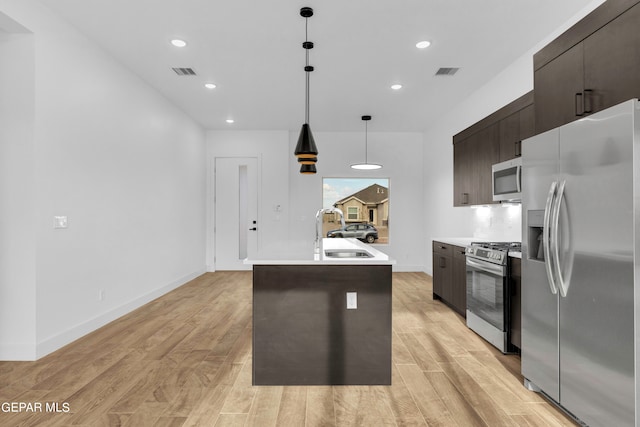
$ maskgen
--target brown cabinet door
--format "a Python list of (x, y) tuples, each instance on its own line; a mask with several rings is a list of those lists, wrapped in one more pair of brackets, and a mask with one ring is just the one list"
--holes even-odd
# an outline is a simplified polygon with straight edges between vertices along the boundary
[(493, 204), (492, 175), (492, 165), (499, 162), (499, 123), (495, 123), (475, 134), (476, 153), (475, 162), (476, 169), (472, 189), (476, 196), (473, 204)]
[(454, 246), (453, 251), (454, 251), (453, 262), (453, 271), (452, 275), (453, 287), (452, 304), (458, 313), (465, 317), (466, 317), (466, 265), (465, 248)]
[(471, 137), (454, 144), (454, 194), (453, 198), (454, 202), (454, 206), (467, 206), (475, 203), (475, 196), (473, 190), (473, 176), (475, 172), (474, 152), (476, 148), (472, 137)]
[(580, 43), (534, 72), (534, 92), (535, 126), (536, 135), (577, 119), (576, 113), (580, 113), (582, 108), (582, 95), (584, 87), (583, 54), (583, 44)]
[(432, 259), (433, 265), (433, 295), (443, 299), (443, 291), (446, 283), (451, 280), (447, 276), (447, 269), (450, 264), (447, 260), (451, 258), (453, 246), (448, 244), (437, 241), (432, 241), (432, 251), (433, 255)]
[(517, 112), (499, 121), (499, 160), (500, 162), (513, 159), (520, 154), (517, 152), (520, 139), (520, 113)]
[[(531, 137), (535, 135), (535, 108), (533, 104), (532, 104), (522, 109), (519, 113), (519, 129), (520, 133), (519, 138), (520, 141)], [(516, 155), (518, 158), (521, 154), (520, 148), (522, 147), (521, 146), (521, 143), (516, 151)]]
[(640, 97), (640, 5), (636, 5), (620, 16), (584, 40), (584, 81), (585, 89), (590, 90), (585, 96), (586, 108), (594, 113), (630, 99)]
[(452, 258), (436, 253), (433, 257), (434, 261), (433, 270), (434, 275), (433, 278), (434, 294), (438, 295), (443, 300), (450, 303), (452, 299)]

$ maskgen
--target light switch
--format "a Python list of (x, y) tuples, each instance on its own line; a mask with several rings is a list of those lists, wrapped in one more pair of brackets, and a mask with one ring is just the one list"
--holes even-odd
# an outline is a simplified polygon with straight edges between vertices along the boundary
[(54, 228), (57, 229), (66, 229), (68, 226), (67, 216), (54, 216)]
[(347, 292), (346, 295), (346, 299), (347, 309), (357, 309), (357, 292)]

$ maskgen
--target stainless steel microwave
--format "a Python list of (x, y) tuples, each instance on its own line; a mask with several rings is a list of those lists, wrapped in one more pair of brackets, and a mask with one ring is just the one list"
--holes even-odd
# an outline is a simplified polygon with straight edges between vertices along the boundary
[(492, 179), (493, 201), (521, 201), (521, 182), (522, 160), (521, 158), (517, 158), (492, 165)]

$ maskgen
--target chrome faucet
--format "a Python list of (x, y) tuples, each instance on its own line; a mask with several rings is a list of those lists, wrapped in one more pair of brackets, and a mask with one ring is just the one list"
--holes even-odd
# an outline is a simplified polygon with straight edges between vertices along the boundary
[(340, 215), (341, 225), (344, 229), (345, 225), (344, 214), (340, 209), (336, 208), (324, 208), (317, 211), (316, 216), (316, 233), (314, 247), (314, 254), (322, 254), (322, 232), (320, 231), (322, 222), (323, 215), (326, 213), (336, 213)]

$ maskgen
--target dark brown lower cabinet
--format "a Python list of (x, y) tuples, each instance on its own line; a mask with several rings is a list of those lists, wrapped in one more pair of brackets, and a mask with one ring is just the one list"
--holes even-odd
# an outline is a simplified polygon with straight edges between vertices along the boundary
[(453, 296), (451, 305), (458, 313), (465, 317), (466, 317), (466, 264), (465, 247), (453, 246), (453, 273), (452, 292)]
[(460, 246), (452, 245), (443, 242), (433, 241), (433, 298), (441, 300), (461, 315), (466, 317), (466, 269), (465, 248)]
[(521, 349), (521, 286), (522, 282), (521, 277), (521, 259), (517, 258), (509, 258), (510, 266), (511, 294), (511, 343), (520, 349)]

